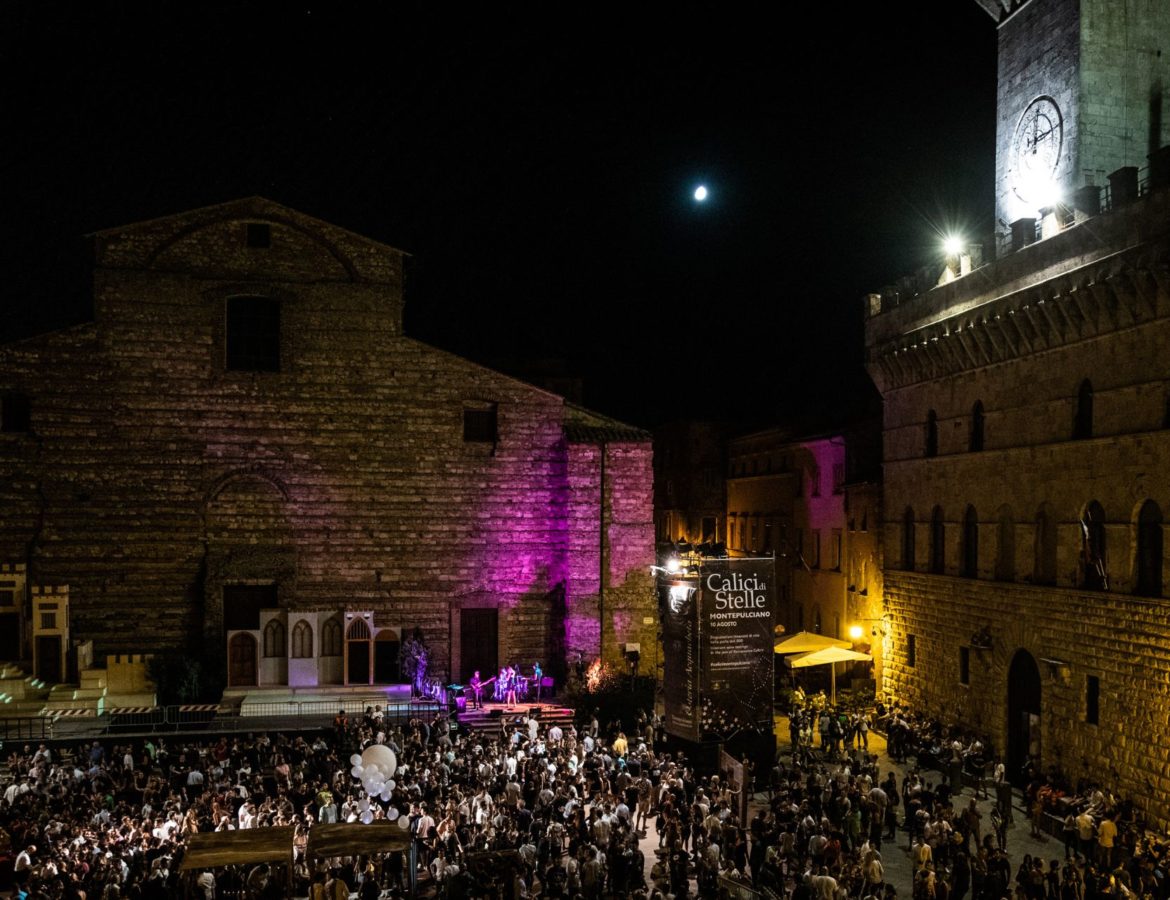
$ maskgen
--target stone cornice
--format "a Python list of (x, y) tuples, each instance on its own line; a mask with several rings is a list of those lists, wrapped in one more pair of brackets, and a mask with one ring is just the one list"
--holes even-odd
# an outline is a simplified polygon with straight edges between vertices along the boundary
[(956, 374), (1094, 338), (1170, 315), (1170, 247), (1164, 242), (1139, 246), (928, 323), (899, 336), (867, 348), (867, 368), (882, 392)]

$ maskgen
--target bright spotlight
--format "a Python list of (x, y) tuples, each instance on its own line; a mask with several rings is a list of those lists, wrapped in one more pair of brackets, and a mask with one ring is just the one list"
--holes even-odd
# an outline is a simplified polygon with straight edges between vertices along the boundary
[(849, 628), (849, 636), (854, 641), (858, 641), (862, 637), (863, 631), (862, 627), (859, 625), (854, 625)]
[(671, 557), (667, 559), (666, 566), (667, 573), (676, 574), (680, 569), (680, 560), (676, 557)]
[(964, 248), (964, 243), (961, 237), (953, 235), (946, 237), (944, 244), (944, 249), (947, 256), (956, 256), (960, 254)]
[(703, 185), (699, 185), (694, 191), (694, 199), (699, 202), (702, 202), (706, 200), (708, 196), (708, 189)]

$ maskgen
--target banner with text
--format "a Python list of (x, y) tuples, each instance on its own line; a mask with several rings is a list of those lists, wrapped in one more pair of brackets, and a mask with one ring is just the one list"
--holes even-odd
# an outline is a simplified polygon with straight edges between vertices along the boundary
[(700, 578), (698, 627), (701, 675), (699, 689), (701, 699), (699, 732), (701, 740), (720, 740), (742, 731), (771, 732), (773, 727), (773, 678), (775, 593), (773, 589), (774, 559), (714, 559), (704, 563)]
[(660, 580), (658, 584), (660, 616), (662, 627), (664, 655), (663, 685), (666, 729), (670, 734), (692, 741), (699, 741), (699, 679), (698, 580), (677, 578), (669, 580)]

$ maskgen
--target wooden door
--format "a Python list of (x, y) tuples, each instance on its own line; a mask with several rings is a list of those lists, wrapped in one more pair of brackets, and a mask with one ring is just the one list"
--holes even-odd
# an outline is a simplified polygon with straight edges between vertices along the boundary
[(229, 665), (228, 680), (229, 686), (255, 686), (257, 682), (257, 640), (250, 634), (240, 633), (233, 636), (229, 643)]

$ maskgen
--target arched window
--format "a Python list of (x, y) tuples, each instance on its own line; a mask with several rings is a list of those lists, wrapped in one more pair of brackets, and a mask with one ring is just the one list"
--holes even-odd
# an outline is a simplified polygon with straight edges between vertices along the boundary
[(1144, 596), (1158, 597), (1162, 594), (1163, 545), (1162, 514), (1158, 504), (1151, 500), (1145, 500), (1138, 514), (1135, 569), (1135, 593)]
[(914, 513), (912, 508), (907, 507), (903, 515), (902, 528), (902, 568), (907, 571), (913, 571), (915, 567), (915, 543), (916, 539)]
[(963, 523), (963, 533), (961, 575), (967, 578), (977, 578), (979, 559), (978, 522), (976, 510), (973, 506), (969, 505), (966, 510)]
[(945, 574), (946, 559), (945, 554), (945, 526), (943, 518), (943, 512), (941, 506), (935, 506), (932, 513), (930, 539), (930, 571), (935, 574)]
[(311, 658), (313, 654), (313, 635), (312, 628), (306, 620), (300, 619), (294, 627), (292, 633), (292, 647), (291, 657), (296, 658)]
[(1093, 437), (1093, 389), (1089, 379), (1084, 379), (1078, 390), (1073, 430), (1073, 439), (1084, 439)]
[(1015, 531), (1014, 520), (1011, 507), (1004, 505), (999, 508), (997, 516), (997, 547), (995, 569), (995, 579), (1001, 581), (1014, 581), (1016, 576), (1015, 571), (1016, 564), (1015, 555)]
[(1101, 504), (1094, 500), (1086, 506), (1081, 518), (1082, 540), (1081, 569), (1081, 587), (1088, 590), (1108, 590), (1106, 533), (1105, 526), (1105, 515)]
[(1037, 511), (1035, 519), (1034, 554), (1033, 582), (1037, 584), (1051, 585), (1056, 583), (1057, 558), (1057, 529), (1051, 510), (1047, 504), (1043, 504)]
[(343, 651), (342, 644), (342, 629), (340, 620), (336, 617), (331, 617), (322, 626), (320, 656), (341, 656)]
[(356, 618), (347, 629), (347, 639), (352, 640), (369, 640), (372, 635), (369, 627), (365, 620), (360, 618)]
[(983, 450), (984, 446), (984, 409), (981, 401), (976, 401), (972, 409), (969, 439), (969, 450), (972, 452), (978, 452)]
[(286, 641), (286, 632), (284, 624), (276, 618), (269, 621), (264, 631), (264, 656), (268, 658), (275, 657), (283, 657), (287, 656)]
[(925, 440), (924, 455), (927, 457), (935, 457), (938, 453), (938, 431), (937, 414), (933, 409), (928, 411), (925, 432)]

